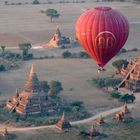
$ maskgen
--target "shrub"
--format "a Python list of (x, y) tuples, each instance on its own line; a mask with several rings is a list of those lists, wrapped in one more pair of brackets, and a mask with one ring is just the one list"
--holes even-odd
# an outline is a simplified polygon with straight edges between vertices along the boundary
[(80, 58), (90, 58), (90, 56), (85, 52), (79, 52), (79, 54), (78, 54)]
[(119, 92), (115, 90), (115, 91), (110, 92), (111, 97), (114, 98), (119, 99), (121, 96), (120, 92)]
[(114, 87), (121, 82), (121, 79), (114, 79), (114, 77), (109, 77), (105, 78), (93, 78), (90, 80), (89, 81), (92, 85), (98, 87), (96, 88), (101, 88), (108, 87), (106, 88), (110, 87)]
[(5, 51), (2, 55), (3, 58), (10, 59), (21, 59), (21, 55), (17, 53), (14, 53), (9, 51)]
[(128, 51), (126, 49), (122, 48), (120, 51), (120, 53), (126, 53)]
[(25, 57), (26, 61), (28, 59), (33, 59), (33, 55), (34, 54), (30, 53), (26, 55)]
[(81, 107), (83, 104), (83, 102), (81, 101), (75, 101), (71, 103), (71, 106), (77, 106)]
[(0, 71), (5, 71), (6, 69), (4, 65), (0, 64)]
[(52, 98), (53, 97), (57, 96), (60, 92), (61, 91), (63, 90), (62, 83), (58, 81), (51, 81), (50, 84), (50, 90), (49, 94)]
[(93, 86), (94, 84), (97, 88), (101, 88), (105, 87), (105, 82), (104, 78), (99, 78), (95, 79), (97, 78), (92, 78), (92, 80), (90, 81)]
[(134, 48), (130, 51), (138, 51), (138, 49), (136, 48)]
[(33, 0), (33, 4), (39, 4), (41, 3), (37, 0)]
[(62, 53), (62, 57), (64, 58), (68, 58), (72, 57), (72, 53), (68, 51), (66, 51)]
[(129, 102), (133, 103), (135, 101), (136, 97), (132, 94), (131, 95), (127, 93), (128, 94), (123, 95), (120, 97), (120, 101), (123, 102), (129, 103)]

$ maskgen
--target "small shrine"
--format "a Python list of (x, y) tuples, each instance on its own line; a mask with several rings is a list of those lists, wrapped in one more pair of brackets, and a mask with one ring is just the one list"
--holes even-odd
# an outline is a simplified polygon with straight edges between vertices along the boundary
[(64, 112), (61, 118), (56, 125), (56, 128), (62, 131), (62, 130), (69, 129), (72, 127), (69, 121), (65, 119), (65, 115)]
[(93, 138), (100, 135), (100, 131), (99, 133), (95, 128), (93, 124), (89, 131), (89, 138)]
[(34, 70), (34, 65), (32, 65), (26, 82), (24, 90), (20, 93), (19, 92), (17, 89), (15, 95), (12, 99), (13, 100), (8, 100), (6, 103), (6, 107), (9, 111), (11, 113), (16, 112), (22, 115), (27, 115), (42, 114), (55, 113), (57, 109), (57, 107), (55, 103), (48, 97), (48, 93), (45, 93), (42, 89), (40, 83), (40, 82), (37, 75)]
[(102, 116), (100, 116), (100, 117), (96, 119), (96, 123), (97, 125), (101, 125), (105, 124), (105, 122)]
[(3, 138), (4, 140), (8, 140), (9, 138), (9, 134), (7, 128), (5, 128), (4, 131), (0, 132), (0, 135), (4, 137)]
[(49, 41), (49, 43), (43, 45), (44, 48), (51, 47), (55, 47), (53, 48), (57, 47), (56, 48), (60, 47), (64, 47), (69, 44), (70, 44), (70, 39), (68, 37), (62, 36), (62, 35), (59, 28), (57, 28), (54, 34), (52, 39)]
[(129, 120), (131, 117), (131, 113), (128, 108), (126, 103), (125, 103), (122, 108), (120, 112), (116, 113), (115, 118), (116, 120), (124, 122), (125, 121)]

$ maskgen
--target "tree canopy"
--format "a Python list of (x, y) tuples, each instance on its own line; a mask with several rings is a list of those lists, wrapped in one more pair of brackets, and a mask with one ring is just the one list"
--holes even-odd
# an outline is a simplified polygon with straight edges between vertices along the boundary
[(26, 57), (28, 57), (28, 52), (31, 47), (32, 47), (30, 43), (21, 43), (23, 44), (19, 44), (19, 49), (22, 50), (22, 55), (23, 59)]
[(121, 59), (119, 60), (117, 60), (112, 63), (113, 66), (120, 72), (123, 65), (126, 67), (127, 66), (129, 62), (127, 60)]
[(55, 97), (58, 93), (61, 93), (59, 92), (63, 90), (62, 83), (58, 81), (51, 81), (50, 84), (50, 90), (49, 94), (51, 97)]
[(39, 4), (41, 3), (37, 0), (33, 0), (33, 4)]
[(60, 15), (57, 10), (53, 9), (48, 9), (46, 10), (46, 14), (49, 18), (50, 16), (51, 23), (52, 21), (52, 19), (55, 18), (59, 18)]

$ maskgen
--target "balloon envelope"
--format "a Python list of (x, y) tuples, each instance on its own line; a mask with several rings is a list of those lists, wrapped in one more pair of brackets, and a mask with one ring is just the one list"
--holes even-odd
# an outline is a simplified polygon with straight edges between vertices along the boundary
[(78, 39), (83, 47), (87, 52), (96, 62), (100, 67), (104, 67), (109, 60), (119, 52), (119, 51), (124, 45), (128, 37), (129, 31), (129, 25), (127, 19), (119, 12), (109, 7), (97, 7), (87, 11), (81, 15), (77, 21), (76, 26), (76, 35)]

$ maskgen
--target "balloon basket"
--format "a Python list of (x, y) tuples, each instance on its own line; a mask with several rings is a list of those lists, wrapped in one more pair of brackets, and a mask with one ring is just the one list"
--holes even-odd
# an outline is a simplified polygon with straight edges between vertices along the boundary
[(98, 70), (98, 74), (99, 73), (106, 71), (107, 70), (103, 68), (99, 68)]

